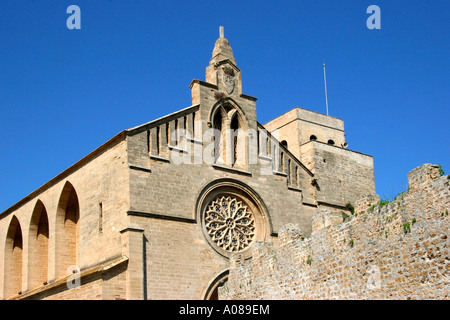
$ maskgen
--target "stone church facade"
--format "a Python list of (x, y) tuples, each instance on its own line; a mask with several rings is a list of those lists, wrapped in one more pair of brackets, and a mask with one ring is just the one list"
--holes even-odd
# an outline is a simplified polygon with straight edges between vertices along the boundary
[(242, 77), (228, 41), (221, 31), (206, 71), (206, 80), (193, 80), (190, 85), (193, 105), (161, 118), (121, 132), (76, 163), (11, 207), (0, 214), (0, 299), (216, 299), (218, 286), (227, 279), (231, 254), (238, 253), (245, 259), (251, 257), (252, 244), (259, 241), (278, 241), (279, 228), (289, 223), (297, 224), (305, 235), (312, 234), (312, 216), (319, 210), (348, 211), (347, 205), (364, 196), (375, 194), (373, 157), (347, 149), (343, 120), (296, 107), (264, 125), (257, 121), (256, 98), (242, 93)]

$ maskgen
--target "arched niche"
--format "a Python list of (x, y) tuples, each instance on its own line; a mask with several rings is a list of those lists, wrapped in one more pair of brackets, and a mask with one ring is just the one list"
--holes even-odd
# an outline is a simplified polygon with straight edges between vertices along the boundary
[(42, 201), (38, 200), (35, 206), (31, 216), (28, 240), (28, 266), (29, 288), (32, 289), (44, 284), (48, 282), (48, 269), (49, 235), (49, 228), (47, 211)]
[(5, 297), (9, 298), (18, 294), (22, 291), (22, 274), (23, 252), (23, 239), (21, 226), (16, 216), (12, 216), (8, 229), (6, 238), (4, 256), (5, 254), (4, 265), (4, 277)]
[(78, 265), (79, 245), (79, 220), (80, 216), (78, 196), (72, 184), (67, 181), (64, 186), (58, 203), (56, 219), (56, 252), (55, 256), (56, 268), (56, 277), (59, 278), (64, 276), (70, 273), (72, 268), (68, 267)]

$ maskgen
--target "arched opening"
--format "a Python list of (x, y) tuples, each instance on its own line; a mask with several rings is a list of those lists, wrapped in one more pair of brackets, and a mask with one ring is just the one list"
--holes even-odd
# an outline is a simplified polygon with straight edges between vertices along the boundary
[(206, 291), (206, 295), (205, 293), (204, 298), (206, 300), (218, 300), (220, 299), (219, 288), (223, 287), (226, 283), (228, 281), (229, 271), (230, 270), (226, 270), (226, 271), (221, 272), (218, 276), (211, 281)]
[(222, 135), (223, 119), (222, 111), (220, 108), (216, 113), (214, 117), (213, 123), (214, 135), (214, 163), (223, 163), (223, 133)]
[(245, 163), (245, 134), (241, 120), (238, 113), (234, 112), (231, 122), (230, 126), (231, 134), (231, 162), (232, 166), (236, 165), (241, 166)]
[(165, 128), (165, 134), (166, 138), (165, 143), (170, 144), (170, 132), (169, 123), (166, 123)]
[(329, 141), (328, 139), (328, 143), (329, 145), (333, 145), (336, 143), (334, 141), (330, 139)]
[(38, 201), (33, 211), (30, 223), (28, 246), (28, 264), (29, 286), (31, 290), (47, 282), (48, 280), (48, 256), (49, 234), (48, 216), (45, 207), (41, 201)]
[(317, 141), (317, 137), (315, 135), (311, 135), (310, 137), (310, 141)]
[(284, 141), (281, 141), (281, 145), (285, 147), (287, 149), (288, 148), (288, 144), (286, 140), (282, 140)]
[(174, 146), (178, 146), (179, 140), (178, 121), (178, 119), (177, 118), (174, 122), (174, 126), (172, 136), (173, 140), (172, 141)]
[(240, 108), (233, 101), (221, 101), (213, 107), (210, 117), (210, 123), (214, 130), (214, 163), (219, 164), (223, 164), (232, 167), (236, 166), (245, 169), (247, 162), (247, 124), (245, 116)]
[(56, 277), (59, 278), (70, 273), (69, 266), (77, 265), (78, 261), (79, 216), (79, 205), (77, 193), (70, 182), (66, 182), (60, 197), (57, 211), (56, 224)]
[(156, 129), (156, 153), (159, 157), (160, 153), (160, 129), (159, 125)]
[(293, 180), (292, 176), (291, 159), (288, 159), (287, 163), (287, 167), (288, 181), (289, 184), (292, 183)]
[(8, 298), (17, 295), (22, 289), (22, 272), (23, 250), (23, 240), (21, 227), (17, 218), (13, 216), (8, 229), (5, 247), (4, 275), (5, 293), (5, 297)]

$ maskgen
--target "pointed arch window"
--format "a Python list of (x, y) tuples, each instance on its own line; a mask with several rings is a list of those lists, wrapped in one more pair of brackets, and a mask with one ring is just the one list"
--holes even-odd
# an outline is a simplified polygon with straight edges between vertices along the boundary
[(235, 113), (233, 117), (230, 125), (231, 133), (231, 165), (234, 166), (240, 163), (240, 156), (241, 154), (239, 149), (241, 148), (240, 141), (241, 136), (239, 122), (237, 114)]
[(222, 130), (223, 126), (223, 112), (220, 108), (216, 113), (214, 117), (213, 123), (214, 135), (214, 163), (223, 163), (223, 134)]
[(246, 123), (242, 112), (232, 105), (228, 104), (219, 106), (214, 114), (212, 122), (214, 130), (214, 163), (219, 164), (224, 164), (233, 167), (237, 166), (243, 168), (246, 164), (246, 130), (245, 132)]

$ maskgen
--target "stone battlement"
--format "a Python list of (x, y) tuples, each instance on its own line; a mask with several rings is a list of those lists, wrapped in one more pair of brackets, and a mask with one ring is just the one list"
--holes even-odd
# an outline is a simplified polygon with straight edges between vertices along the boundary
[(238, 253), (231, 258), (229, 280), (220, 290), (220, 299), (449, 299), (450, 286), (449, 223), (450, 198), (449, 193), (450, 176), (441, 176), (437, 165), (425, 164), (408, 173), (409, 189), (388, 203), (377, 203), (379, 197), (368, 195), (356, 204), (354, 214), (350, 216), (344, 214), (340, 216), (330, 211), (318, 211), (313, 218), (313, 231), (309, 238), (304, 238), (301, 229), (295, 224), (289, 224), (280, 229), (278, 243), (266, 242), (254, 243), (252, 259), (244, 261)]

